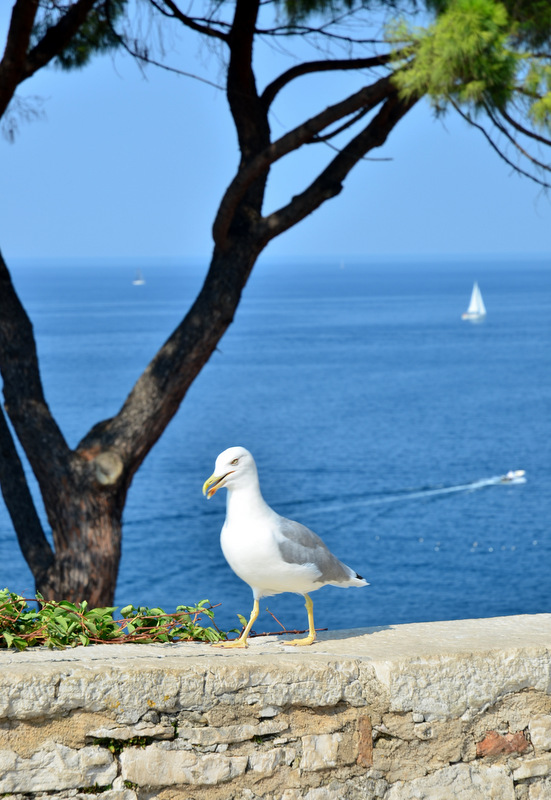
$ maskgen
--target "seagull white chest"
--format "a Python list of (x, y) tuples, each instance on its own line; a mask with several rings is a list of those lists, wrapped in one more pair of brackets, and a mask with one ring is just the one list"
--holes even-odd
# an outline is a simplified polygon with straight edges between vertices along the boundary
[(288, 591), (302, 593), (321, 587), (316, 581), (319, 576), (319, 570), (313, 563), (298, 563), (287, 560), (281, 550), (279, 528), (282, 518), (259, 497), (251, 496), (247, 497), (246, 493), (232, 492), (228, 497), (228, 505), (226, 518), (221, 534), (221, 548), (228, 563), (234, 572), (253, 589), (253, 593), (257, 598)]
[(275, 514), (258, 513), (258, 510), (249, 507), (245, 513), (236, 513), (231, 511), (228, 502), (228, 511), (221, 535), (221, 546), (223, 553), (231, 568), (240, 578), (253, 587), (258, 585), (259, 580), (263, 584), (268, 565), (277, 561), (279, 557), (270, 517)]

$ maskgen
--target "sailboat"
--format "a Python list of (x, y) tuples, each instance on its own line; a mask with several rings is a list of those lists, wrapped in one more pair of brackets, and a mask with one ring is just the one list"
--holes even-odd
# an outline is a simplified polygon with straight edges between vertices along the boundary
[(462, 314), (462, 320), (479, 321), (484, 319), (486, 315), (486, 310), (484, 302), (477, 282), (475, 281), (473, 288), (469, 305), (467, 311)]
[(145, 284), (145, 280), (140, 269), (137, 269), (135, 277), (133, 281), (132, 280), (133, 285), (143, 285)]

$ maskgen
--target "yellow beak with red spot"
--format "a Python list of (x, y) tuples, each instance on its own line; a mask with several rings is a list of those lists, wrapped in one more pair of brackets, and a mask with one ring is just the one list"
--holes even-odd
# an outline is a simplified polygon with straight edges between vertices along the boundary
[(233, 470), (221, 476), (217, 476), (216, 474), (211, 475), (205, 482), (202, 488), (202, 493), (207, 496), (207, 499), (209, 499), (221, 488), (225, 485), (225, 481), (228, 476), (233, 474)]

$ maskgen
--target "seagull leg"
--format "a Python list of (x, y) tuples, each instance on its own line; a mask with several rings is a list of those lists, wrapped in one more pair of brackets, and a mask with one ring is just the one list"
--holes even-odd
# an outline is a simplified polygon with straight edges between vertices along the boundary
[(252, 611), (249, 620), (245, 629), (241, 635), (237, 640), (218, 642), (212, 645), (213, 647), (230, 648), (245, 648), (248, 646), (247, 642), (248, 636), (253, 625), (259, 614), (259, 603), (257, 598), (255, 597)]
[(309, 633), (305, 638), (292, 640), (284, 643), (287, 645), (298, 646), (311, 645), (316, 639), (316, 633), (314, 625), (313, 608), (313, 602), (307, 593), (305, 596), (305, 603), (308, 615)]

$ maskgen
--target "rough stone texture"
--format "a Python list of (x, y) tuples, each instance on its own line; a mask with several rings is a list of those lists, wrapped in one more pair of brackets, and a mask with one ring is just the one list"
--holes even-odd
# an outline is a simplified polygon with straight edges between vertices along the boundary
[(551, 781), (550, 779), (529, 785), (527, 794), (528, 800), (549, 800), (551, 797)]
[(337, 766), (339, 745), (342, 740), (342, 736), (338, 733), (332, 734), (310, 735), (302, 737), (302, 750), (301, 769), (306, 772), (321, 770)]
[(157, 725), (145, 722), (141, 722), (132, 726), (115, 724), (100, 726), (86, 732), (86, 738), (94, 740), (101, 739), (115, 739), (121, 741), (126, 741), (139, 737), (146, 737), (158, 739), (170, 739), (174, 738), (174, 726), (170, 725)]
[(390, 787), (384, 800), (445, 800), (449, 798), (455, 800), (515, 800), (514, 786), (509, 773), (506, 769), (500, 766), (481, 767), (463, 764), (447, 767), (422, 778), (418, 778), (406, 783), (399, 782)]
[(199, 755), (187, 750), (182, 750), (176, 746), (154, 744), (142, 750), (138, 748), (129, 748), (123, 751), (120, 758), (123, 779), (142, 786), (173, 786), (190, 784), (211, 786), (226, 782), (245, 773), (248, 761), (246, 756), (229, 756), (225, 754), (215, 754)]
[(322, 634), (312, 648), (290, 648), (278, 637), (252, 639), (249, 651), (221, 650), (198, 644), (100, 646), (63, 651), (0, 651), (0, 793), (18, 800), (269, 800), (543, 800), (551, 800), (551, 615), (531, 616), (423, 624)]
[(546, 776), (551, 774), (551, 755), (546, 754), (535, 758), (531, 758), (523, 761), (521, 765), (514, 769), (513, 774), (514, 781), (519, 781), (531, 778)]
[(551, 750), (551, 715), (545, 714), (537, 714), (529, 721), (529, 730), (531, 741), (536, 752), (539, 751), (547, 751)]
[(85, 747), (77, 751), (55, 742), (46, 741), (41, 748), (29, 758), (22, 758), (13, 751), (7, 750), (0, 751), (0, 792), (18, 792), (23, 793), (83, 787), (99, 784), (109, 785), (117, 777), (117, 767), (110, 752), (93, 747)]
[(256, 777), (264, 777), (273, 775), (279, 766), (292, 764), (296, 757), (296, 750), (292, 748), (280, 747), (276, 747), (267, 751), (254, 753), (249, 756), (248, 761), (248, 768), (254, 773)]

